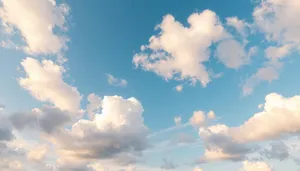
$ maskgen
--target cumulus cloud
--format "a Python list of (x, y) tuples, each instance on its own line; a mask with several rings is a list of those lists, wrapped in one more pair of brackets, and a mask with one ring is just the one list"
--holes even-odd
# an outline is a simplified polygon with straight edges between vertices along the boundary
[(29, 112), (21, 112), (15, 113), (10, 116), (10, 120), (13, 125), (16, 129), (21, 130), (27, 128), (36, 128), (48, 134), (52, 133), (63, 126), (70, 121), (71, 121), (71, 114), (67, 112), (65, 112), (57, 108), (45, 106), (39, 109), (37, 108)]
[(125, 87), (127, 85), (127, 81), (125, 79), (117, 78), (110, 74), (107, 74), (108, 82), (109, 84), (114, 86)]
[(208, 128), (203, 127), (199, 129), (199, 136), (203, 139), (205, 148), (204, 156), (197, 161), (199, 163), (212, 161), (225, 160), (229, 160), (238, 161), (243, 160), (246, 156), (246, 154), (252, 151), (253, 151), (253, 149), (243, 144), (234, 141), (230, 135), (229, 134), (229, 128), (225, 125), (213, 125), (215, 126), (206, 127)]
[(256, 162), (244, 161), (243, 165), (244, 167), (243, 166), (243, 171), (271, 171), (272, 169), (270, 165), (264, 162)]
[(23, 49), (27, 52), (33, 54), (59, 54), (62, 50), (67, 48), (68, 38), (53, 31), (57, 29), (61, 32), (67, 30), (66, 23), (66, 17), (69, 12), (69, 7), (65, 4), (58, 4), (53, 0), (38, 0), (40, 1), (24, 0), (21, 1), (17, 0), (1, 0), (2, 5), (0, 9), (0, 18), (2, 21), (3, 28), (9, 33), (14, 32), (14, 30), (18, 31), (26, 43), (26, 45)]
[(266, 96), (263, 111), (255, 114), (243, 124), (241, 126), (237, 127), (231, 129), (231, 134), (236, 141), (242, 142), (257, 141), (270, 139), (275, 138), (282, 135), (290, 133), (295, 133), (300, 131), (300, 107), (299, 109), (300, 103), (300, 96), (296, 96), (288, 98), (286, 98), (276, 93), (272, 93)]
[(194, 111), (193, 115), (190, 119), (189, 122), (192, 126), (196, 128), (201, 128), (199, 127), (205, 126), (206, 122), (207, 124), (207, 119), (212, 120), (216, 118), (214, 111), (209, 111), (206, 115), (204, 111), (198, 110), (200, 111)]
[(20, 78), (19, 83), (22, 87), (30, 92), (32, 96), (41, 101), (45, 102), (49, 102), (53, 104), (62, 110), (75, 111), (80, 110), (80, 105), (81, 97), (77, 89), (77, 88), (71, 86), (64, 82), (63, 78), (63, 74), (65, 71), (64, 67), (56, 64), (50, 60), (43, 60), (40, 64), (40, 62), (34, 59), (30, 58), (26, 58), (20, 63), (23, 67), (27, 77)]
[(209, 48), (214, 43), (228, 36), (217, 16), (213, 11), (206, 10), (200, 13), (195, 13), (189, 16), (187, 20), (190, 27), (186, 27), (175, 19), (172, 15), (168, 15), (164, 16), (163, 21), (155, 28), (161, 32), (156, 35), (151, 36), (149, 40), (149, 44), (141, 47), (142, 52), (134, 55), (133, 62), (136, 67), (140, 67), (144, 70), (153, 72), (167, 80), (173, 79), (178, 80), (187, 80), (194, 84), (199, 81), (204, 87), (211, 81), (211, 77), (203, 62), (209, 61), (210, 52)]
[(98, 112), (101, 107), (102, 103), (101, 97), (98, 96), (93, 93), (89, 95), (88, 98), (88, 102), (89, 102), (87, 106), (87, 111), (90, 119), (94, 119), (95, 112)]
[(102, 114), (96, 114), (94, 120), (91, 121), (87, 120), (79, 120), (77, 123), (73, 124), (70, 130), (66, 129), (49, 138), (51, 141), (59, 147), (58, 152), (62, 158), (66, 159), (71, 158), (79, 160), (90, 159), (99, 159), (112, 158), (121, 153), (126, 152), (136, 155), (147, 147), (147, 139), (148, 129), (144, 124), (142, 115), (143, 111), (143, 108), (140, 102), (134, 98), (125, 99), (118, 96), (105, 96), (102, 101)]

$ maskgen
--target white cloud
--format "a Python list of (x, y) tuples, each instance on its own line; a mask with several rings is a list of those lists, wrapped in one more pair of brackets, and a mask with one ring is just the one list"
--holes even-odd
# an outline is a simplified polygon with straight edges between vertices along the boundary
[(243, 46), (237, 41), (233, 39), (228, 39), (230, 40), (223, 40), (217, 47), (216, 53), (217, 57), (226, 67), (236, 69), (240, 68), (240, 67), (249, 63), (249, 58)]
[(174, 116), (174, 121), (177, 126), (181, 124), (182, 118), (180, 116), (176, 116), (175, 118)]
[(238, 17), (227, 17), (226, 19), (226, 23), (228, 26), (232, 26), (233, 27), (243, 36), (247, 36), (247, 29), (249, 26), (249, 24), (242, 20), (238, 19)]
[(193, 115), (190, 119), (189, 122), (193, 127), (198, 128), (205, 126), (207, 123), (207, 119), (212, 120), (216, 118), (214, 111), (209, 111), (209, 112), (205, 114), (205, 112), (200, 110), (198, 111), (194, 111)]
[(99, 112), (97, 111), (101, 108), (102, 102), (101, 98), (93, 93), (88, 96), (88, 100), (89, 104), (87, 106), (87, 111), (90, 119), (93, 120), (94, 118), (95, 113), (93, 112)]
[(209, 49), (212, 44), (228, 36), (214, 11), (206, 10), (201, 13), (195, 13), (189, 16), (187, 20), (190, 26), (186, 27), (175, 19), (172, 15), (166, 15), (163, 19), (162, 23), (155, 27), (160, 30), (159, 34), (152, 36), (149, 40), (149, 45), (143, 46), (141, 47), (142, 52), (134, 55), (133, 62), (136, 67), (140, 67), (144, 70), (153, 72), (167, 80), (173, 79), (178, 80), (187, 80), (194, 84), (199, 81), (204, 87), (211, 81), (210, 75), (207, 69), (203, 63), (209, 60), (210, 55), (210, 51)]
[(265, 51), (266, 57), (270, 59), (271, 60), (277, 60), (283, 58), (290, 53), (292, 46), (288, 44), (286, 45), (284, 45), (279, 47), (269, 46)]
[(50, 140), (59, 147), (58, 152), (61, 158), (66, 159), (74, 159), (78, 160), (91, 159), (100, 159), (111, 158), (124, 152), (134, 155), (139, 155), (147, 146), (147, 142), (148, 128), (144, 125), (144, 121), (142, 116), (143, 108), (140, 102), (134, 98), (125, 99), (118, 96), (105, 96), (102, 101), (102, 114), (96, 114), (94, 120), (91, 121), (87, 120), (80, 120), (74, 124), (72, 126), (70, 130), (65, 130), (55, 135)]
[(117, 78), (110, 74), (107, 74), (108, 82), (110, 85), (124, 87), (127, 85), (127, 81), (125, 79)]
[(207, 118), (210, 119), (216, 119), (216, 115), (215, 115), (214, 111), (209, 111), (207, 114)]
[(264, 162), (256, 162), (244, 161), (243, 166), (244, 166), (243, 170), (244, 169), (243, 171), (270, 171), (272, 170), (271, 166)]
[(265, 100), (264, 108), (262, 112), (257, 113), (247, 121), (239, 127), (235, 127), (230, 129), (231, 135), (235, 140), (239, 142), (260, 141), (275, 138), (281, 135), (291, 133), (295, 133), (300, 131), (300, 107), (299, 109), (300, 103), (300, 96), (296, 96), (287, 98), (275, 93), (273, 93), (266, 96), (266, 102)]
[(196, 111), (192, 114), (194, 115), (190, 118), (190, 124), (195, 127), (199, 127), (198, 128), (204, 125), (206, 120), (205, 113), (206, 112), (200, 111)]
[(2, 6), (0, 9), (0, 17), (2, 20), (3, 25), (5, 25), (6, 30), (10, 30), (17, 29), (26, 43), (27, 45), (23, 48), (26, 52), (34, 54), (59, 54), (62, 50), (67, 48), (67, 44), (68, 38), (59, 34), (53, 31), (58, 28), (61, 32), (67, 29), (66, 24), (66, 17), (69, 12), (69, 7), (65, 4), (56, 4), (55, 0), (38, 0), (40, 1), (24, 0), (21, 1), (17, 0), (1, 0)]
[(49, 102), (53, 104), (62, 110), (75, 111), (80, 110), (80, 105), (81, 97), (77, 89), (77, 88), (71, 86), (64, 82), (63, 78), (63, 74), (66, 70), (61, 66), (57, 65), (49, 60), (43, 60), (41, 64), (37, 60), (30, 58), (25, 58), (21, 63), (23, 67), (26, 74), (26, 77), (19, 79), (19, 83), (22, 87), (30, 92), (32, 96), (41, 101), (45, 102)]
[(265, 0), (260, 3), (260, 5), (256, 7), (253, 13), (253, 18), (254, 16), (255, 23), (260, 30), (266, 35), (267, 40), (272, 41), (278, 42), (278, 43), (283, 45), (293, 43), (300, 44), (300, 32), (299, 34), (300, 26), (300, 22), (298, 18), (300, 14), (300, 6), (298, 0)]
[(181, 92), (183, 89), (183, 85), (177, 85), (175, 88), (177, 92)]

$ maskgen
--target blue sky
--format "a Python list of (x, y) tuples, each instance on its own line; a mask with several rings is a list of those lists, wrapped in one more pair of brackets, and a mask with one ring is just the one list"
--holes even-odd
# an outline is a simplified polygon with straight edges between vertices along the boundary
[(113, 170), (141, 171), (160, 170), (182, 170), (205, 171), (224, 170), (263, 171), (298, 170), (299, 146), (298, 134), (300, 130), (300, 82), (298, 78), (299, 69), (300, 27), (297, 17), (300, 13), (300, 5), (298, 0), (230, 0), (156, 1), (112, 1), (28, 0), (0, 0), (0, 7), (0, 80), (0, 118), (4, 124), (0, 126), (0, 145), (3, 145), (3, 159), (0, 159), (0, 170), (64, 170), (102, 171), (106, 169)]

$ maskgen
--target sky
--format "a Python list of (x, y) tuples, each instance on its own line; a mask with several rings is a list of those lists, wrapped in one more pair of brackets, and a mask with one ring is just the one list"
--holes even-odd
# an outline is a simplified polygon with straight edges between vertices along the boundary
[(191, 0), (187, 1), (155, 0), (150, 1), (124, 0), (107, 1), (99, 0), (0, 0), (0, 171), (184, 171), (298, 171), (300, 167), (300, 92), (299, 65), (300, 35), (300, 0)]

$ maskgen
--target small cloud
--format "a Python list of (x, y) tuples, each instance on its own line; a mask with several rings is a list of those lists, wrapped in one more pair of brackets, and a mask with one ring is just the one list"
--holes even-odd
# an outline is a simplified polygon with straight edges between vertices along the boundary
[(258, 107), (258, 109), (261, 109), (265, 106), (263, 104), (259, 104)]
[(183, 85), (177, 85), (175, 88), (177, 92), (181, 92), (183, 89)]
[(176, 116), (174, 119), (174, 121), (177, 127), (178, 126), (181, 124), (182, 118), (180, 116)]
[(110, 74), (107, 74), (108, 82), (110, 85), (121, 87), (125, 87), (127, 85), (127, 81), (125, 79), (117, 78)]
[(207, 114), (208, 119), (216, 119), (216, 115), (215, 115), (214, 111), (209, 111)]

